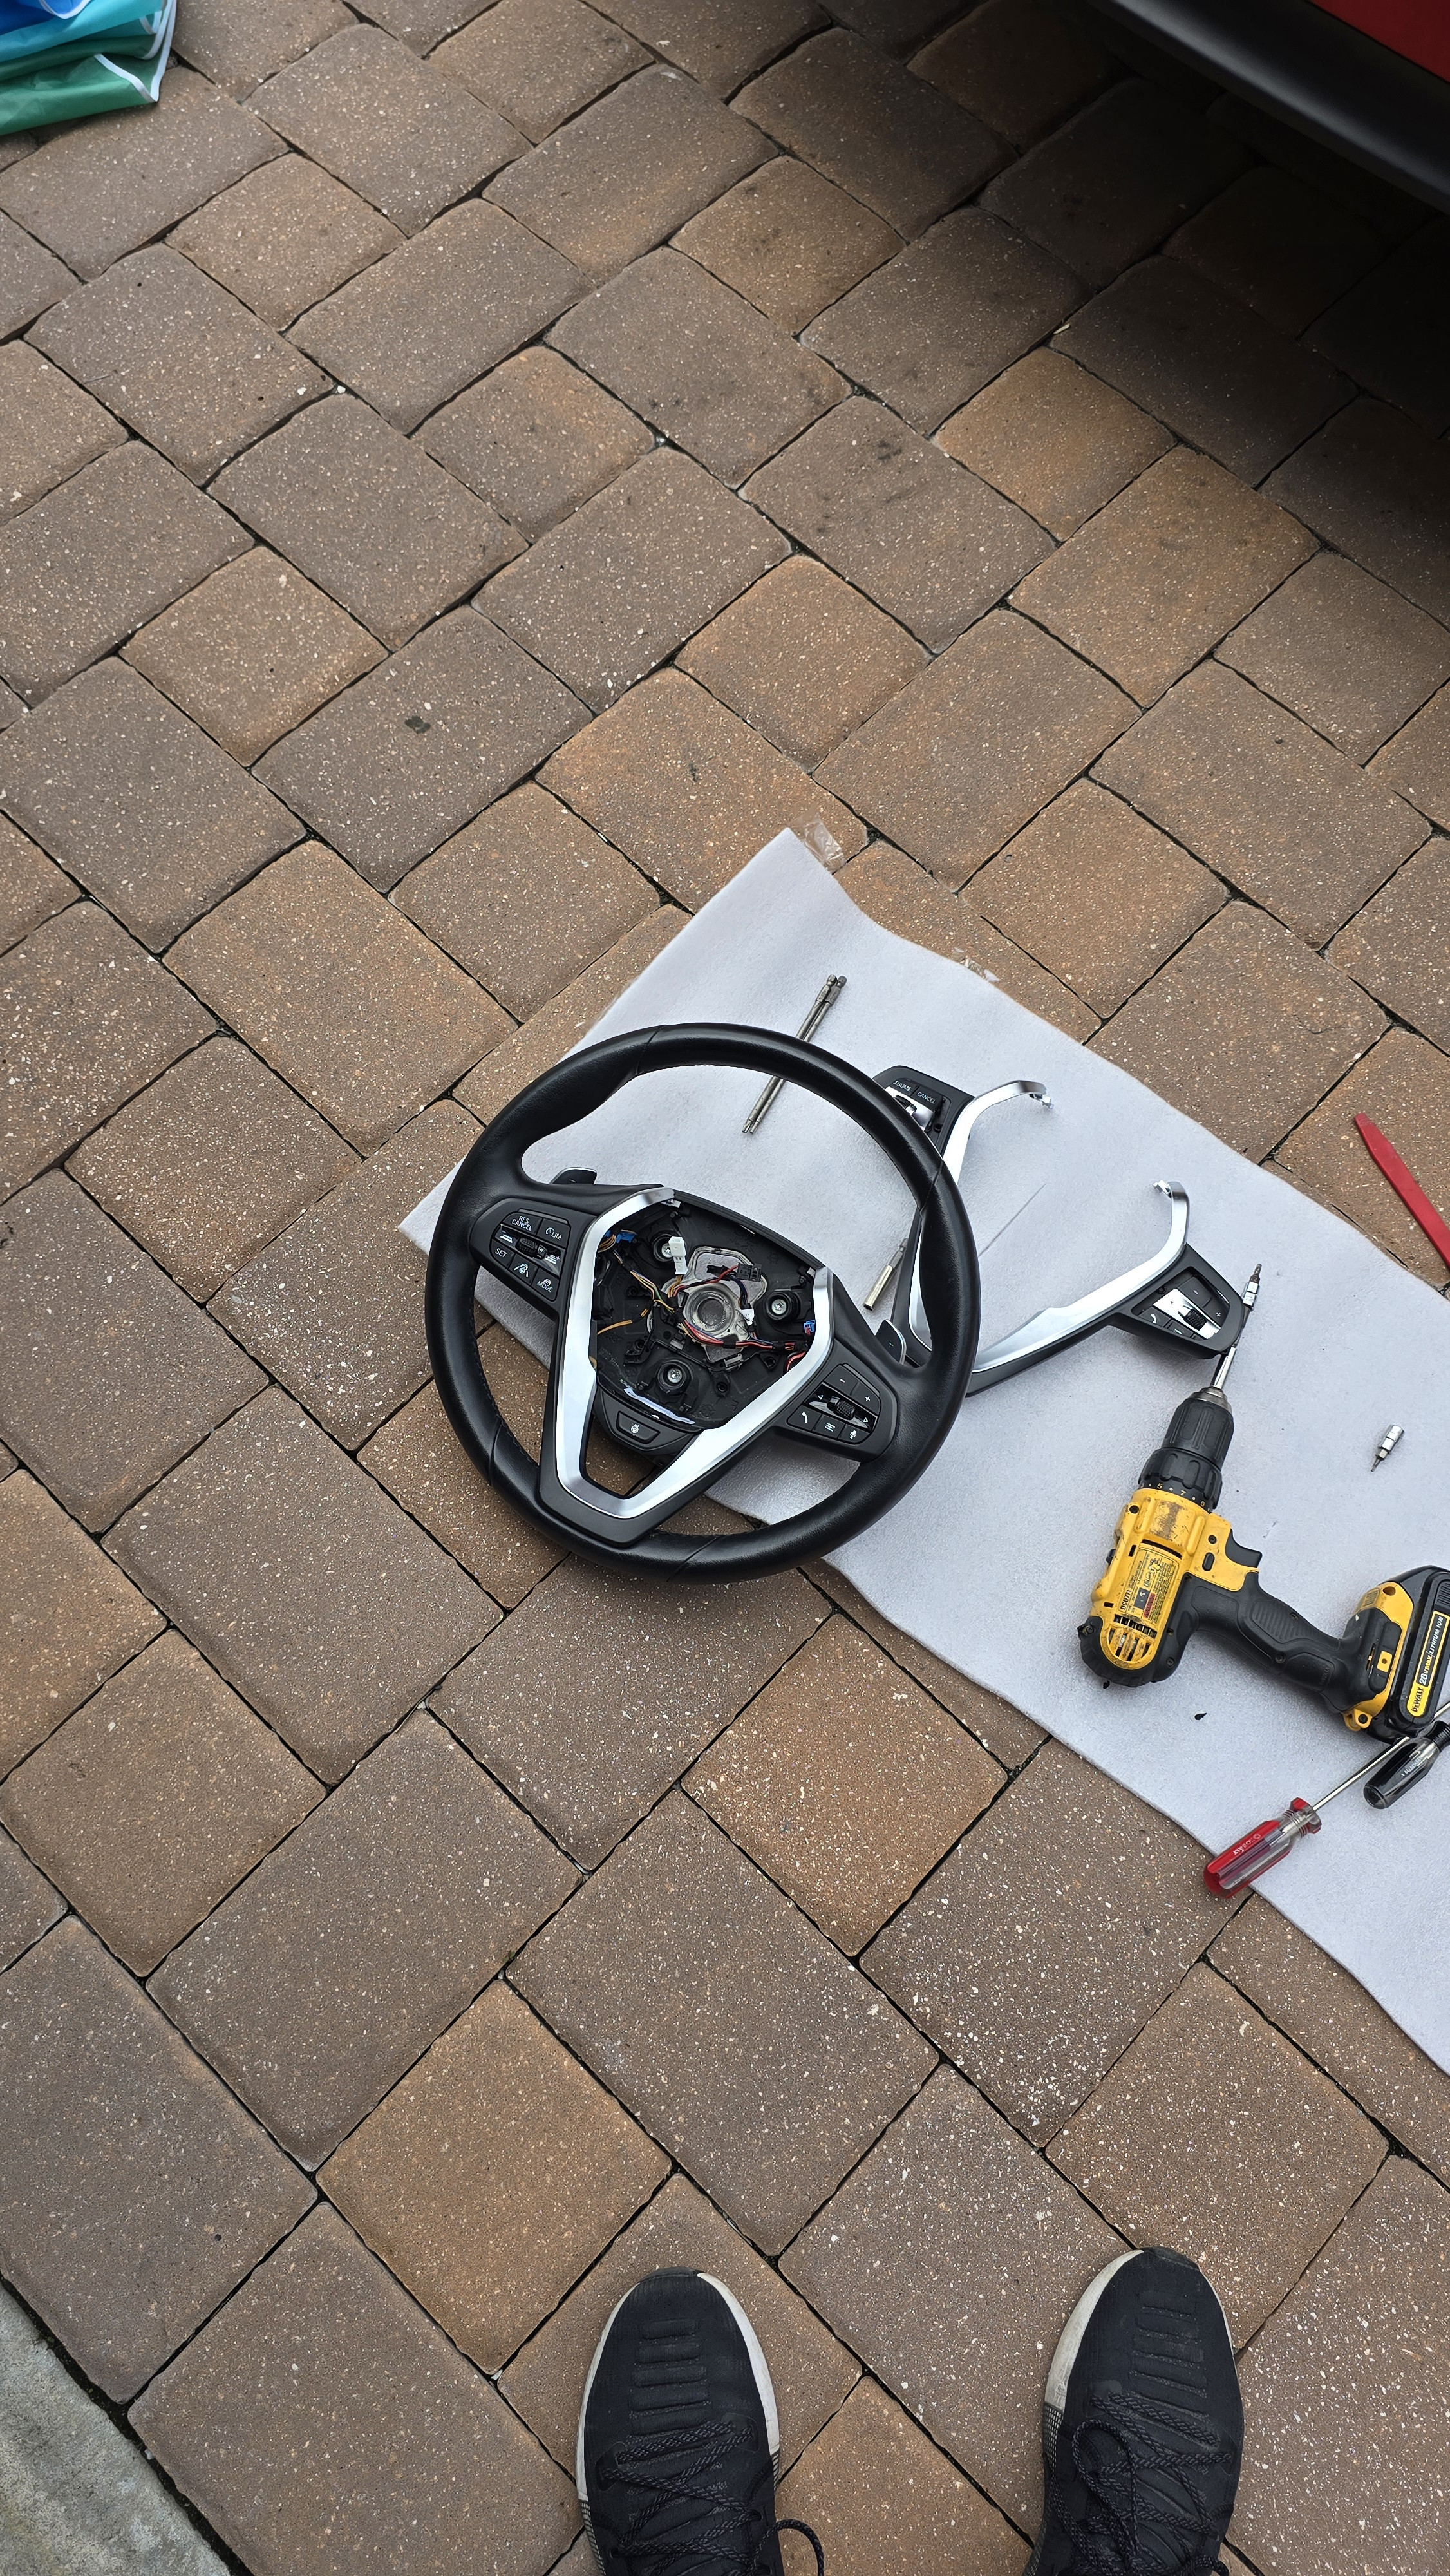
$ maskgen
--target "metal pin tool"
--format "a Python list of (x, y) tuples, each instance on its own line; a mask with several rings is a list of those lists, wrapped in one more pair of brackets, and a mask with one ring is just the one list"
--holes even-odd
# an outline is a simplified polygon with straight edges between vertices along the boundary
[[(827, 979), (796, 1035), (799, 1040), (807, 1042), (813, 1039), (825, 1018), (846, 986), (847, 978), (843, 975), (833, 975)], [(776, 1076), (769, 1081), (755, 1103), (742, 1127), (742, 1135), (754, 1136), (784, 1085), (785, 1076)]]

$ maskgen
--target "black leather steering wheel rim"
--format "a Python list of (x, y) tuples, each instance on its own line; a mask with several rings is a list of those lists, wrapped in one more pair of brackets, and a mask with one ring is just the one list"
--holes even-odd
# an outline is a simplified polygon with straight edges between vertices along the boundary
[[(777, 1032), (726, 1024), (663, 1025), (625, 1034), (573, 1053), (527, 1086), (496, 1117), (461, 1163), (438, 1216), (426, 1275), (426, 1329), (435, 1381), (454, 1430), (479, 1471), (533, 1523), (569, 1552), (625, 1570), (681, 1579), (724, 1580), (777, 1572), (837, 1547), (882, 1515), (924, 1472), (957, 1420), (976, 1352), (981, 1311), (975, 1240), (956, 1185), (932, 1147), (880, 1087), (837, 1055)], [(923, 1212), (920, 1289), (932, 1340), (926, 1367), (899, 1365), (872, 1336), (867, 1346), (902, 1408), (898, 1435), (884, 1456), (859, 1460), (849, 1481), (821, 1502), (775, 1524), (707, 1538), (658, 1527), (628, 1544), (609, 1544), (567, 1523), (540, 1498), (539, 1467), (508, 1427), (489, 1388), (476, 1343), (475, 1282), (480, 1264), (470, 1231), (489, 1204), (538, 1190), (523, 1169), (523, 1156), (538, 1140), (571, 1127), (644, 1073), (706, 1064), (776, 1074), (827, 1101), (871, 1135), (900, 1173)], [(862, 1335), (870, 1330), (838, 1286), (836, 1292)]]

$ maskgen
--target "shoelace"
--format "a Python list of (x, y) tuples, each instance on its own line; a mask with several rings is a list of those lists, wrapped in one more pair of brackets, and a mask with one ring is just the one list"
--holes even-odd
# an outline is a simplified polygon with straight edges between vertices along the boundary
[[(689, 2433), (656, 2434), (622, 2444), (600, 2464), (605, 2485), (628, 2485), (647, 2498), (625, 2526), (616, 2526), (611, 2545), (627, 2561), (631, 2576), (685, 2576), (685, 2571), (711, 2561), (742, 2576), (764, 2576), (766, 2546), (778, 2531), (793, 2530), (807, 2538), (815, 2555), (816, 2576), (825, 2576), (824, 2550), (816, 2534), (803, 2522), (777, 2519), (759, 2505), (722, 2496), (716, 2486), (700, 2482), (750, 2439), (743, 2427), (716, 2422)], [(683, 2504), (699, 2505), (701, 2513), (665, 2532), (650, 2531), (665, 2508)], [(662, 2463), (681, 2461), (681, 2454), (694, 2454), (689, 2475)]]
[[(1088, 2517), (1075, 2537), (1075, 2568), (1084, 2576), (1142, 2576), (1145, 2538), (1182, 2553), (1172, 2563), (1176, 2576), (1229, 2576), (1217, 2556), (1212, 2514), (1186, 2463), (1184, 2453), (1207, 2469), (1219, 2455), (1219, 2437), (1209, 2418), (1147, 2400), (1131, 2404), (1106, 2400), (1074, 2432), (1071, 2455), (1090, 2497)], [(1146, 2467), (1172, 2480), (1188, 2501), (1182, 2507), (1159, 2489), (1141, 2489), (1140, 2472)], [(1091, 2457), (1088, 2446), (1092, 2435), (1106, 2434), (1118, 2447), (1108, 2461)], [(1173, 2445), (1154, 2438), (1153, 2426), (1174, 2436)], [(1212, 2566), (1203, 2553), (1213, 2548)]]

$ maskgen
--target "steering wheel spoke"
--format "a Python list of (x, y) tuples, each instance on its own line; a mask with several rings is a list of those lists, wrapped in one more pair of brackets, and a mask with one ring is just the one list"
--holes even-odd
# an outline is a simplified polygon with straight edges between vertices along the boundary
[[(724, 1211), (653, 1186), (623, 1195), (593, 1219), (569, 1254), (550, 1375), (539, 1469), (540, 1500), (575, 1528), (618, 1543), (645, 1536), (716, 1479), (737, 1458), (812, 1396), (833, 1358), (834, 1285), (830, 1272)], [(618, 1495), (590, 1477), (585, 1460), (589, 1431), (596, 1423), (655, 1469), (635, 1492)], [(764, 1309), (773, 1304), (790, 1312), (773, 1328)]]

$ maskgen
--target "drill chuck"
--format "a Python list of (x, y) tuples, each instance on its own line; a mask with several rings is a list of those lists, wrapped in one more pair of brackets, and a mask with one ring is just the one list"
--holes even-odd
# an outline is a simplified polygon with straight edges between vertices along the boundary
[(1144, 1464), (1138, 1487), (1176, 1494), (1210, 1512), (1217, 1508), (1222, 1486), (1222, 1466), (1233, 1437), (1234, 1419), (1226, 1395), (1210, 1385), (1187, 1397), (1174, 1412), (1164, 1440)]

